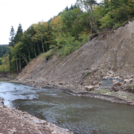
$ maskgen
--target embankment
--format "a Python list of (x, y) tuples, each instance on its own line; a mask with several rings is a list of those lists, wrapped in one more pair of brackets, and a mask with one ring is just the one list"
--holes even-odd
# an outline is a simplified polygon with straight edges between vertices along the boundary
[[(91, 85), (97, 88), (103, 88), (104, 83), (104, 79), (110, 78), (124, 81), (126, 79), (132, 78), (131, 84), (134, 84), (134, 78), (132, 75), (134, 71), (134, 21), (130, 21), (125, 25), (115, 30), (110, 32), (106, 32), (93, 39), (89, 41), (83, 46), (79, 49), (73, 53), (69, 55), (64, 58), (60, 58), (55, 55), (50, 59), (43, 59), (39, 56), (31, 61), (23, 70), (16, 79), (16, 81), (25, 84), (29, 84), (30, 86), (34, 86), (42, 88), (53, 87), (59, 87), (67, 89), (71, 89), (75, 93), (77, 88), (81, 92), (85, 91), (85, 86), (89, 86)], [(130, 104), (133, 104), (133, 100), (134, 96), (129, 101)], [(128, 103), (123, 101), (123, 97), (119, 102)], [(121, 97), (119, 93), (119, 100), (122, 96)], [(106, 96), (101, 98), (107, 98)], [(114, 99), (109, 99), (112, 101)]]
[(8, 107), (4, 105), (3, 106), (3, 101), (0, 97), (0, 123), (0, 132), (3, 132), (4, 134), (9, 133), (9, 134), (13, 134), (17, 133), (18, 134), (22, 133), (29, 134), (61, 134), (73, 134), (72, 132), (67, 129), (64, 129), (57, 126), (47, 121), (39, 119), (38, 118), (31, 115), (26, 112), (23, 112), (13, 108)]

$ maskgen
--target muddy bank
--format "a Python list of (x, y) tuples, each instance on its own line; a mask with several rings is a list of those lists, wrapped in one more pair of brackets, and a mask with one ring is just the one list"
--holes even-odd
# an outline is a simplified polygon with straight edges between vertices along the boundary
[[(134, 102), (131, 98), (131, 100), (127, 98), (122, 98), (121, 99), (120, 94), (123, 95), (121, 94), (129, 95), (129, 93), (125, 92), (121, 93), (123, 92), (116, 92), (114, 95), (114, 93), (111, 95), (107, 93), (109, 93), (109, 89), (107, 89), (108, 91), (104, 93), (102, 92), (98, 92), (103, 90), (99, 89), (101, 90), (98, 89), (93, 91), (88, 91), (77, 89), (64, 87), (63, 85), (57, 86), (59, 85), (49, 85), (49, 84), (47, 85), (38, 83), (31, 81), (14, 81), (16, 80), (12, 81), (13, 82), (23, 84), (29, 86), (35, 87), (41, 89), (41, 88), (54, 89), (58, 89), (62, 90), (66, 93), (72, 95), (80, 97), (90, 97), (103, 100), (109, 101), (115, 103), (125, 104), (130, 105), (134, 105)], [(133, 94), (132, 95), (134, 98)], [(117, 95), (118, 94), (120, 95)]]
[(17, 76), (19, 74), (15, 73), (13, 74), (7, 73), (0, 73), (0, 81), (9, 81), (14, 80)]
[(4, 100), (0, 99), (1, 104), (0, 105), (0, 121), (2, 124), (0, 123), (0, 132), (4, 133), (4, 134), (8, 133), (13, 134), (15, 133), (20, 134), (24, 133), (29, 134), (73, 134), (70, 130), (61, 128), (47, 121), (39, 119), (31, 115), (26, 112), (23, 112), (13, 108), (8, 107), (4, 105), (3, 106), (3, 101)]

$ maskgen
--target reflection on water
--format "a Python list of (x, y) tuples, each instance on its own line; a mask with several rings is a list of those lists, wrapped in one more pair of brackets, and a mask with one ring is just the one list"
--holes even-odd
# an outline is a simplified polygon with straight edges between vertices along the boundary
[(134, 132), (134, 107), (125, 105), (112, 103), (100, 100), (89, 98), (81, 97), (77, 97), (66, 94), (59, 90), (45, 89), (36, 89), (35, 91), (35, 88), (18, 84), (4, 82), (0, 82), (0, 97), (3, 97), (5, 100), (5, 104), (11, 107), (14, 107), (27, 112), (40, 118), (43, 119), (47, 120), (56, 124), (59, 126), (70, 129), (71, 130), (75, 133), (82, 134), (133, 134)]

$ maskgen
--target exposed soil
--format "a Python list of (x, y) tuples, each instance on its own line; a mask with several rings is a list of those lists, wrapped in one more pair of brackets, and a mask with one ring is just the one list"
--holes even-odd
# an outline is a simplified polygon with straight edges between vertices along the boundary
[[(134, 70), (134, 21), (129, 21), (125, 26), (121, 27), (114, 31), (106, 34), (101, 37), (100, 35), (94, 35), (94, 37), (90, 38), (88, 42), (78, 50), (64, 58), (60, 58), (55, 55), (50, 60), (43, 59), (39, 56), (31, 61), (23, 70), (18, 76), (14, 82), (16, 82), (40, 88), (58, 88), (63, 90), (67, 93), (78, 96), (83, 96), (96, 98), (113, 102), (134, 105), (134, 94), (125, 91), (111, 92), (109, 88), (101, 88), (104, 77), (109, 76), (114, 78), (119, 77), (124, 79), (128, 77), (133, 74)], [(55, 125), (45, 121), (40, 120), (32, 116), (27, 113), (23, 112), (0, 105), (0, 133), (5, 134), (24, 134), (22, 133), (29, 134), (50, 134), (48, 133), (56, 134), (65, 133), (70, 134), (72, 133), (68, 130), (60, 128)], [(90, 85), (94, 86), (99, 85), (94, 91), (85, 91), (85, 87)], [(132, 78), (131, 84), (134, 84), (134, 78)]]
[(116, 77), (116, 76), (127, 77), (127, 75), (132, 75), (134, 71), (134, 28), (134, 21), (130, 21), (123, 27), (121, 27), (116, 30), (112, 32), (106, 33), (105, 38), (102, 38), (101, 35), (100, 35), (88, 42), (83, 46), (79, 49), (73, 53), (69, 55), (64, 58), (60, 58), (55, 55), (50, 59), (49, 60), (43, 59), (39, 56), (31, 61), (23, 70), (18, 76), (17, 79), (19, 81), (31, 81), (47, 85), (47, 84), (52, 85), (56, 85), (60, 86), (61, 85), (67, 87), (81, 89), (82, 86), (95, 85), (99, 84), (100, 81), (102, 81), (103, 77), (107, 76), (107, 75), (109, 71), (113, 71), (114, 72), (113, 76)]
[(22, 112), (16, 109), (10, 108), (6, 106), (0, 105), (0, 133), (3, 134), (73, 134), (72, 132), (67, 129), (64, 129), (57, 126), (51, 123), (44, 120), (41, 120), (31, 115), (26, 112)]
[[(91, 92), (86, 92), (85, 87), (90, 85), (95, 87), (93, 93), (97, 93), (101, 94), (96, 98), (102, 98), (105, 100), (113, 101), (113, 96), (115, 96), (118, 103), (121, 102), (133, 105), (134, 97), (134, 93), (131, 94), (127, 92), (122, 91), (116, 92), (112, 92), (108, 89), (113, 86), (110, 82), (114, 80), (119, 80), (124, 85), (122, 86), (126, 85), (123, 80), (132, 78), (131, 83), (134, 86), (134, 77), (132, 76), (134, 71), (134, 28), (134, 21), (130, 21), (125, 25), (111, 32), (104, 33), (101, 35), (95, 35), (83, 46), (79, 49), (73, 53), (69, 55), (64, 58), (60, 58), (55, 55), (49, 60), (43, 59), (39, 56), (31, 61), (23, 70), (16, 79), (16, 81), (21, 83), (26, 84), (40, 88), (54, 88), (71, 89), (70, 91), (77, 95), (76, 90), (81, 93), (88, 94), (91, 98)], [(106, 99), (111, 96), (112, 99)]]

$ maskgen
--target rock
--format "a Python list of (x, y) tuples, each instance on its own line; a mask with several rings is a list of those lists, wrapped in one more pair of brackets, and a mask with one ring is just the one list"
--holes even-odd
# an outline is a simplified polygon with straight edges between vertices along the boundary
[(94, 90), (94, 86), (85, 86), (86, 91), (93, 91)]
[(14, 129), (8, 129), (8, 133), (11, 134), (15, 134), (17, 132), (16, 128), (12, 128)]
[(116, 91), (122, 90), (122, 87), (120, 86), (113, 86), (111, 89), (111, 91), (118, 92)]
[(93, 81), (93, 85), (99, 84), (98, 83), (98, 81)]
[(108, 77), (114, 77), (114, 74), (108, 74)]
[(109, 74), (114, 74), (114, 72), (113, 71), (109, 71)]
[(105, 80), (110, 77), (108, 76), (106, 76), (101, 79)]
[(95, 88), (99, 88), (99, 85), (95, 85)]
[(96, 33), (92, 35), (91, 35), (89, 39), (90, 42), (91, 40), (99, 35), (100, 34)]
[(133, 79), (125, 79), (124, 82), (125, 84), (129, 84), (133, 82)]
[(133, 74), (132, 76), (131, 74), (130, 78), (134, 78)]
[(44, 124), (47, 122), (43, 120), (39, 120), (33, 119), (33, 123), (34, 122), (38, 124), (42, 124), (40, 123)]
[(113, 86), (121, 86), (121, 83), (119, 81), (115, 80), (113, 80)]
[(99, 86), (102, 85), (103, 82), (99, 82)]
[(120, 79), (120, 76), (115, 76), (117, 77), (113, 77), (116, 79)]
[(59, 85), (65, 85), (63, 83), (59, 83)]

